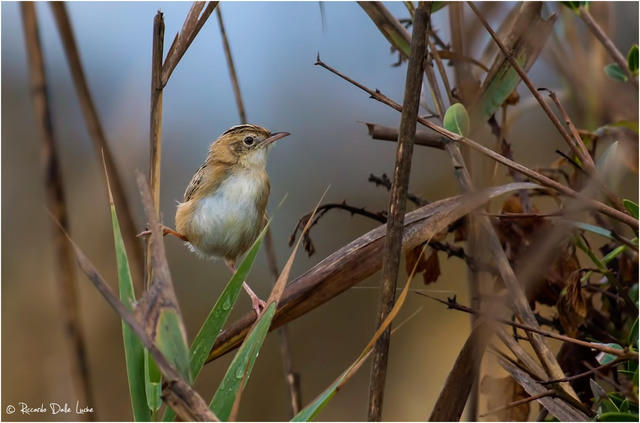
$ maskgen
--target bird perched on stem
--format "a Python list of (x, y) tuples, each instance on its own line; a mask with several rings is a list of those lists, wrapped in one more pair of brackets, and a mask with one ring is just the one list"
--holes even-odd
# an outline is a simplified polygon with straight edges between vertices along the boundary
[[(223, 257), (228, 267), (235, 273), (235, 261), (252, 245), (267, 221), (265, 211), (270, 191), (270, 186), (266, 168), (268, 148), (274, 142), (291, 134), (284, 132), (273, 133), (257, 125), (243, 124), (230, 128), (211, 144), (206, 160), (193, 176), (185, 192), (183, 202), (179, 203), (175, 218), (176, 230), (163, 226), (164, 235), (171, 234), (185, 241), (193, 251), (204, 257)], [(253, 308), (258, 315), (265, 304), (253, 291), (245, 281), (242, 286), (251, 298)], [(148, 230), (140, 235), (148, 235)]]

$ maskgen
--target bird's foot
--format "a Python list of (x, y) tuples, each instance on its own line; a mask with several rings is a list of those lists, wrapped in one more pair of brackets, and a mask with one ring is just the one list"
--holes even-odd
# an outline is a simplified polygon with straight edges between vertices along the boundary
[(243, 287), (249, 296), (251, 300), (252, 305), (252, 309), (256, 312), (256, 316), (259, 317), (264, 309), (266, 308), (266, 302), (260, 299), (249, 286), (246, 282), (243, 282)]
[[(188, 239), (182, 234), (168, 227), (163, 225), (162, 230), (163, 236), (170, 235), (172, 235), (188, 243)], [(136, 235), (138, 237), (147, 237), (151, 235), (151, 231), (147, 229), (147, 230), (144, 231)]]

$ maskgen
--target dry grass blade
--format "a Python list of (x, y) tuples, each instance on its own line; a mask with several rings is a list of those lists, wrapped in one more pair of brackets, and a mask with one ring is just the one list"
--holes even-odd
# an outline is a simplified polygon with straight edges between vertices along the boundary
[(139, 172), (137, 178), (145, 213), (151, 233), (151, 251), (150, 264), (151, 284), (139, 301), (135, 311), (136, 315), (140, 321), (144, 323), (144, 327), (149, 337), (154, 340), (172, 362), (187, 381), (191, 382), (189, 359), (189, 352), (184, 324), (173, 286), (165, 251), (161, 227), (157, 217), (158, 213), (153, 204), (150, 191), (143, 175)]
[(190, 45), (219, 2), (209, 2), (201, 15), (200, 13), (204, 6), (204, 2), (195, 1), (192, 5), (183, 24), (181, 31), (176, 37), (169, 51), (162, 67), (161, 78), (161, 88), (166, 85), (172, 73)]
[(466, 403), (472, 387), (478, 375), (481, 361), (486, 347), (490, 339), (491, 327), (482, 321), (478, 321), (472, 331), (460, 352), (456, 360), (452, 369), (449, 373), (430, 416), (428, 421), (459, 421), (461, 417)]
[[(414, 17), (409, 60), (406, 77), (404, 99), (395, 160), (394, 174), (389, 201), (387, 225), (383, 254), (382, 277), (379, 306), (376, 321), (377, 327), (381, 327), (393, 307), (401, 256), (404, 221), (411, 164), (421, 92), (423, 75), (423, 65), (426, 54), (427, 23), (428, 17), (428, 4), (423, 2), (419, 4)], [(368, 420), (379, 421), (382, 417), (382, 409), (390, 340), (390, 327), (381, 334), (376, 344), (373, 354), (373, 361), (370, 378)]]
[(410, 43), (411, 37), (407, 31), (402, 25), (387, 9), (382, 2), (359, 1), (358, 3), (371, 19), (393, 47), (399, 51), (407, 59), (410, 54)]
[(204, 401), (182, 378), (179, 372), (173, 367), (147, 334), (144, 325), (125, 306), (117, 297), (94, 266), (82, 251), (73, 241), (64, 230), (58, 221), (54, 219), (63, 234), (74, 249), (77, 263), (96, 288), (123, 321), (127, 323), (140, 339), (153, 357), (159, 368), (168, 381), (163, 392), (164, 400), (171, 405), (181, 418), (186, 421), (219, 421), (213, 413), (209, 410)]
[[(37, 120), (42, 137), (41, 155), (43, 172), (45, 177), (46, 204), (53, 217), (68, 232), (68, 219), (62, 175), (58, 158), (50, 108), (43, 55), (34, 3), (25, 2), (21, 4), (21, 8), (29, 65), (31, 91)], [(69, 350), (72, 382), (81, 403), (94, 405), (95, 400), (91, 387), (85, 341), (79, 318), (79, 308), (76, 286), (77, 280), (72, 251), (63, 234), (56, 230), (53, 234), (53, 247), (55, 251), (57, 270), (54, 277), (57, 283), (66, 343)], [(95, 420), (95, 412), (86, 417)]]
[[(272, 325), (272, 330), (306, 313), (333, 298), (380, 269), (385, 226), (381, 225), (333, 253), (304, 274), (293, 280), (285, 289)], [(494, 188), (477, 193), (454, 197), (434, 202), (408, 213), (405, 217), (405, 225), (403, 247), (405, 251), (415, 247), (492, 198), (519, 189), (533, 189), (538, 185), (516, 183)], [(241, 343), (255, 319), (255, 313), (250, 312), (229, 326), (217, 339), (207, 361), (211, 361), (235, 348)]]
[[(561, 421), (586, 421), (590, 420), (589, 416), (578, 410), (570, 405), (562, 399), (548, 396), (542, 396), (537, 399), (538, 402)], [(530, 375), (512, 363), (501, 356), (497, 357), (499, 363), (524, 389), (530, 396), (539, 396), (549, 390), (534, 380)]]
[(69, 17), (64, 2), (51, 2), (50, 4), (63, 45), (73, 80), (87, 128), (95, 148), (96, 158), (100, 163), (104, 154), (108, 172), (112, 179), (112, 188), (116, 206), (120, 212), (123, 231), (126, 243), (130, 248), (134, 282), (138, 289), (142, 288), (143, 265), (144, 261), (143, 252), (136, 237), (137, 229), (126, 195), (125, 189), (106, 138), (102, 125), (89, 89)]

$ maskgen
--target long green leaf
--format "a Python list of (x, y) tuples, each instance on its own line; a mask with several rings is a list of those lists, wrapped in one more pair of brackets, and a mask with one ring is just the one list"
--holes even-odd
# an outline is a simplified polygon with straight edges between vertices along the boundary
[(229, 367), (210, 404), (211, 410), (222, 420), (228, 420), (238, 392), (246, 383), (267, 333), (276, 310), (277, 304), (272, 302), (263, 313), (258, 321), (243, 343)]
[(159, 409), (162, 403), (161, 397), (162, 389), (162, 376), (155, 362), (146, 348), (144, 351), (144, 365), (145, 387), (147, 404), (152, 413), (156, 413)]
[[(144, 347), (136, 335), (124, 321), (121, 321), (126, 365), (133, 416), (136, 421), (149, 421), (151, 417), (147, 404), (145, 390), (144, 355)], [(135, 296), (129, 264), (116, 212), (115, 206), (111, 200), (111, 212), (119, 285), (119, 293), (121, 301), (132, 311)]]
[[(192, 344), (190, 354), (190, 368), (193, 379), (195, 381), (201, 370), (215, 341), (216, 338), (224, 326), (237, 300), (243, 283), (250, 271), (261, 246), (271, 221), (269, 220), (238, 267), (235, 273), (227, 284), (201, 327)], [(168, 409), (163, 417), (163, 421), (173, 421), (175, 417), (173, 410)]]
[(242, 261), (234, 275), (228, 283), (212, 309), (197, 335), (191, 347), (191, 373), (194, 379), (196, 378), (203, 366), (214, 343), (216, 338), (226, 322), (237, 299), (243, 283), (251, 269), (253, 264), (269, 226), (268, 222)]

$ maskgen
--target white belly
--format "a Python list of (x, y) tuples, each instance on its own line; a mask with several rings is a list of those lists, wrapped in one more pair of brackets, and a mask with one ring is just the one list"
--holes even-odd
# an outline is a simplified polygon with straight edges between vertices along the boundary
[(243, 172), (228, 177), (215, 192), (201, 199), (195, 209), (192, 222), (192, 226), (202, 235), (197, 245), (191, 245), (194, 250), (206, 256), (216, 256), (234, 258), (244, 252), (256, 238), (262, 228), (262, 211), (258, 209), (256, 200), (265, 187), (261, 182), (261, 178), (256, 178), (249, 172)]

